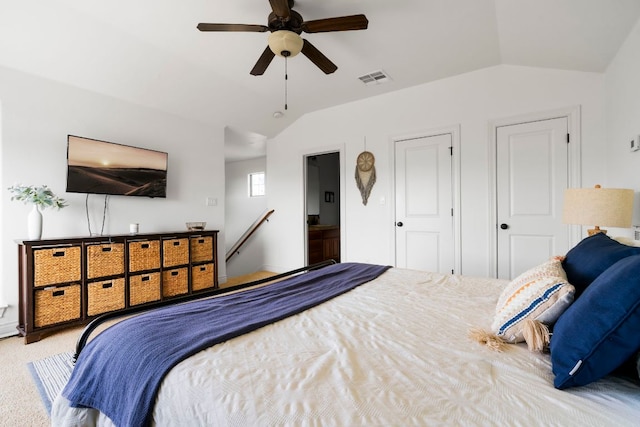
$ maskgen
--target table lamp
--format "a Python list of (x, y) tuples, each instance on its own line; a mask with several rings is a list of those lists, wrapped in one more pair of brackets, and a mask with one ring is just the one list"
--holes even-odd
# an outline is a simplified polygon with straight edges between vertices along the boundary
[(607, 230), (600, 229), (600, 226), (627, 228), (632, 226), (634, 190), (630, 189), (604, 188), (597, 184), (594, 188), (570, 188), (565, 190), (563, 216), (563, 222), (567, 224), (591, 225), (595, 228), (587, 230), (589, 236), (601, 232), (606, 234)]

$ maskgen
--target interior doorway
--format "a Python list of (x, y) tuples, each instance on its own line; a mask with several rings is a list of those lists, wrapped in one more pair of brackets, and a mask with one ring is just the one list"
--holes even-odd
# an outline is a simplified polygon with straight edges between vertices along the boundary
[(453, 133), (443, 133), (395, 140), (395, 207), (396, 267), (454, 274), (455, 270), (455, 252), (456, 248), (454, 207), (455, 193), (454, 180)]
[(561, 218), (562, 200), (565, 188), (580, 186), (580, 108), (573, 107), (564, 109), (499, 120), (492, 124), (492, 171), (495, 184), (491, 205), (494, 209), (493, 215), (495, 231), (492, 235), (492, 262), (495, 278), (512, 279), (522, 272), (554, 255), (562, 255), (580, 239), (580, 228), (563, 224)]
[(340, 248), (340, 157), (339, 151), (305, 156), (306, 184), (305, 192), (306, 232), (306, 257), (308, 265), (330, 259), (340, 262), (341, 257)]
[(568, 187), (568, 117), (550, 119), (498, 127), (496, 140), (497, 190), (497, 208), (498, 278), (512, 279), (533, 266), (545, 261), (553, 255), (566, 253), (569, 247), (568, 240), (568, 227), (560, 221), (564, 190)]

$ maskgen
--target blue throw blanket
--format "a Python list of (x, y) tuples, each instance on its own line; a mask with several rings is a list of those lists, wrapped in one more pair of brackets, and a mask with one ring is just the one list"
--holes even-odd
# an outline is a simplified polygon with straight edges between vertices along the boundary
[(98, 409), (119, 426), (142, 426), (151, 424), (153, 403), (161, 382), (170, 369), (188, 357), (204, 349), (300, 312), (333, 298), (375, 278), (390, 267), (349, 262), (330, 266), (263, 287), (223, 296), (157, 309), (121, 322), (107, 329), (91, 341), (81, 352), (69, 381), (62, 393), (74, 407), (89, 407)]

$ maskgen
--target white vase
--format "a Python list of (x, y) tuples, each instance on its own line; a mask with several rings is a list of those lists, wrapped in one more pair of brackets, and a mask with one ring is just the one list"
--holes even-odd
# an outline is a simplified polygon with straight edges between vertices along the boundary
[(28, 215), (28, 236), (29, 240), (39, 240), (42, 235), (42, 214), (39, 209), (37, 205), (34, 204), (32, 209)]

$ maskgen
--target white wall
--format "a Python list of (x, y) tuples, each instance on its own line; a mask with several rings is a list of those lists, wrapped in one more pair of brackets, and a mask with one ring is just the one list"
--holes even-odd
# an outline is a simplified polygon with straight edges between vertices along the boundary
[[(582, 155), (583, 179), (590, 182), (604, 179), (602, 155), (605, 134), (604, 119), (604, 77), (600, 74), (502, 65), (320, 111), (303, 117), (267, 144), (269, 205), (280, 213), (272, 222), (266, 264), (275, 271), (283, 271), (301, 266), (304, 262), (302, 160), (304, 154), (333, 150), (344, 150), (342, 201), (343, 261), (359, 261), (393, 265), (395, 255), (391, 139), (398, 136), (415, 135), (427, 130), (459, 124), (461, 130), (462, 274), (489, 276), (489, 238), (495, 227), (489, 215), (490, 174), (488, 157), (490, 121), (531, 113), (547, 111), (579, 105), (582, 113)], [(367, 149), (376, 155), (377, 180), (367, 206), (363, 206), (353, 178), (356, 157), (364, 148), (365, 136)]]
[[(18, 315), (18, 260), (15, 240), (26, 238), (26, 216), (30, 207), (11, 200), (7, 187), (15, 182), (37, 185), (47, 184), (58, 195), (67, 199), (70, 206), (59, 211), (44, 210), (43, 238), (88, 236), (84, 194), (65, 194), (66, 176), (66, 136), (72, 134), (169, 152), (167, 199), (154, 199), (118, 196), (111, 196), (104, 234), (128, 233), (128, 223), (140, 222), (140, 232), (183, 231), (187, 221), (207, 221), (207, 229), (224, 229), (224, 126), (211, 127), (124, 102), (0, 67), (0, 140), (2, 169), (0, 179), (2, 225), (0, 229), (1, 263), (0, 302), (5, 301), (11, 306), (0, 322), (0, 336), (15, 332)], [(103, 197), (92, 195), (89, 199), (93, 231), (100, 228)], [(217, 197), (218, 207), (205, 207), (206, 196)], [(221, 232), (219, 247), (224, 248), (224, 236)], [(225, 267), (222, 261), (219, 274), (225, 276)]]
[[(227, 252), (268, 207), (267, 201), (269, 197), (248, 197), (248, 174), (256, 172), (266, 172), (266, 157), (242, 161), (230, 162), (226, 163), (225, 180), (226, 191), (225, 216), (225, 225), (226, 245), (225, 252)], [(227, 277), (235, 277), (264, 269), (264, 241), (265, 229), (270, 226), (270, 221), (262, 225), (250, 238), (248, 242), (241, 248), (240, 253), (231, 258), (227, 264)], [(266, 192), (268, 196), (270, 189), (267, 185)]]
[[(606, 89), (607, 127), (606, 140), (607, 146), (606, 157), (606, 168), (608, 172), (606, 183), (608, 187), (629, 188), (636, 190), (636, 197), (634, 209), (634, 224), (640, 226), (640, 151), (630, 152), (629, 147), (629, 141), (635, 136), (640, 136), (640, 54), (640, 20), (634, 28), (608, 68), (606, 74)], [(623, 235), (623, 230), (617, 230), (619, 235)], [(626, 230), (630, 237), (631, 230)]]

